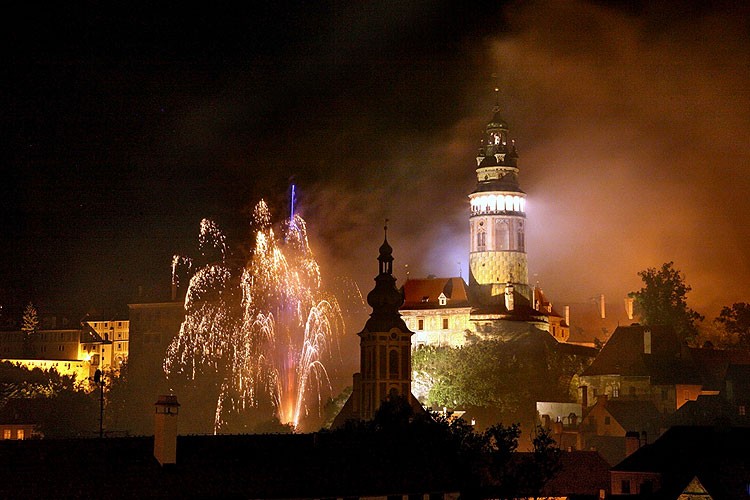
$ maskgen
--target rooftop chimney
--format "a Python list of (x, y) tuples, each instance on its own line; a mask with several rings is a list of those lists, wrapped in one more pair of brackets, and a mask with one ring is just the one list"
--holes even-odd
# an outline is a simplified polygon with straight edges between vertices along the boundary
[(634, 431), (630, 431), (626, 433), (625, 440), (626, 456), (630, 456), (633, 453), (638, 450), (640, 446), (639, 433)]
[(505, 306), (508, 311), (514, 311), (514, 298), (513, 294), (514, 288), (512, 284), (508, 283), (505, 288), (505, 294), (504, 292), (505, 302)]
[(175, 395), (160, 395), (155, 405), (154, 456), (161, 465), (176, 463), (177, 425), (177, 417), (180, 405)]
[(625, 300), (625, 307), (627, 316), (630, 321), (631, 319), (632, 321), (633, 317), (634, 299), (631, 297), (626, 297)]

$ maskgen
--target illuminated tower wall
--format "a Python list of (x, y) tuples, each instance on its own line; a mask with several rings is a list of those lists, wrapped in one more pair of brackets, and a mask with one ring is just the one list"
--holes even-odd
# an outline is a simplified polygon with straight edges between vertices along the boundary
[(483, 285), (489, 287), (493, 296), (503, 295), (506, 284), (512, 284), (515, 290), (528, 299), (531, 295), (528, 280), (527, 258), (525, 241), (526, 221), (526, 194), (519, 188), (517, 161), (518, 157), (515, 146), (508, 138), (508, 125), (500, 116), (497, 106), (493, 118), (486, 126), (482, 146), (477, 157), (477, 187), (469, 196), (471, 208), (470, 223), (471, 244), (470, 251), (470, 286)]

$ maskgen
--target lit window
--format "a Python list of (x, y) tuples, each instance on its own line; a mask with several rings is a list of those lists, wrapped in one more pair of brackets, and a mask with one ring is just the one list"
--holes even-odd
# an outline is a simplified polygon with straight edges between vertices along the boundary
[(17, 439), (22, 440), (24, 439), (25, 435), (24, 429), (18, 429), (17, 432)]
[(3, 432), (4, 438), (4, 439), (8, 440), (11, 439), (11, 430), (9, 429), (4, 429), (4, 434)]
[(738, 409), (739, 411), (739, 415), (741, 416), (745, 416), (746, 414), (746, 408), (744, 405), (740, 405)]

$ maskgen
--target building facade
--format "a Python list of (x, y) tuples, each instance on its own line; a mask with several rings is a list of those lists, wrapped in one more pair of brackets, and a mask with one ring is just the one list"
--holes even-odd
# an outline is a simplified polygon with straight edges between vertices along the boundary
[(118, 370), (127, 361), (129, 353), (129, 332), (130, 320), (124, 317), (115, 317), (111, 319), (91, 319), (86, 322), (103, 340), (112, 342), (111, 348), (109, 352), (109, 364), (113, 369)]
[(109, 372), (112, 368), (112, 342), (103, 338), (92, 328), (84, 322), (79, 329), (69, 329), (39, 330), (24, 340), (25, 333), (21, 331), (12, 331), (0, 332), (0, 361), (6, 361), (30, 370), (36, 368), (46, 371), (53, 369), (62, 375), (75, 376), (78, 382), (88, 384), (97, 369)]

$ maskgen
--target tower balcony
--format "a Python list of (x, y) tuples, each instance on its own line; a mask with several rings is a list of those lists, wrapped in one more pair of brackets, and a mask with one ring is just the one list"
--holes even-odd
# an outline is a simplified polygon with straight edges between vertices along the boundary
[(484, 194), (475, 194), (470, 197), (471, 211), (471, 215), (488, 214), (496, 214), (519, 215), (525, 216), (526, 208), (526, 204), (525, 197), (517, 194), (486, 193)]

